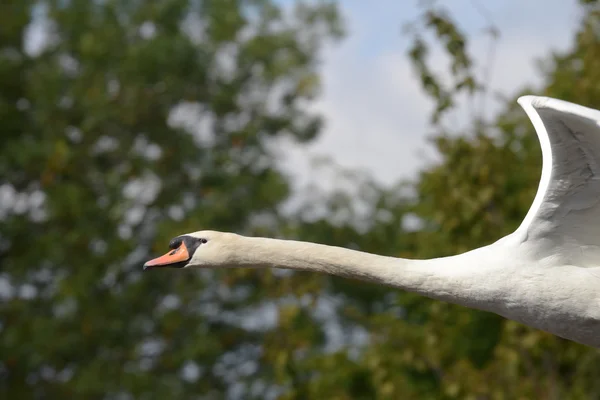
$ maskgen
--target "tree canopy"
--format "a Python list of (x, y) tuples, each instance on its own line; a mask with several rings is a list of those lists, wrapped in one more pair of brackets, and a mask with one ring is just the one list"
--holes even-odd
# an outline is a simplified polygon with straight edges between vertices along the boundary
[[(322, 120), (309, 106), (319, 92), (318, 67), (323, 44), (342, 37), (344, 27), (335, 2), (287, 2), (263, 0), (162, 0), (151, 2), (120, 0), (8, 0), (0, 6), (0, 394), (5, 398), (107, 398), (292, 399), (315, 398), (348, 399), (499, 399), (512, 398), (587, 399), (600, 396), (600, 355), (597, 351), (496, 316), (366, 283), (314, 274), (271, 270), (188, 271), (142, 274), (141, 265), (177, 234), (206, 228), (308, 240), (400, 257), (433, 257), (462, 252), (491, 242), (515, 229), (531, 204), (540, 174), (541, 152), (531, 125), (512, 97), (493, 120), (473, 119), (465, 132), (450, 131), (443, 122), (461, 96), (488, 96), (485, 84), (474, 72), (466, 38), (448, 10), (431, 1), (407, 32), (413, 41), (409, 56), (425, 92), (435, 100), (432, 143), (441, 159), (413, 180), (387, 189), (358, 174), (343, 176), (351, 181), (359, 198), (342, 191), (324, 194), (312, 189), (297, 212), (282, 214), (280, 205), (290, 197), (290, 179), (277, 168), (278, 138), (286, 136), (303, 143), (314, 139), (320, 133)], [(600, 108), (600, 67), (599, 13), (596, 1), (580, 1), (585, 12), (571, 49), (543, 60), (544, 88), (525, 90)], [(428, 63), (429, 31), (451, 57), (450, 82), (437, 77)]]

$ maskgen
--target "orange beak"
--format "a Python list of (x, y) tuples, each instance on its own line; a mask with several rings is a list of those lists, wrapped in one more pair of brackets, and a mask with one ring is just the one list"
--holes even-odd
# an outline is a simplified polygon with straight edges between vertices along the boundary
[(144, 270), (155, 267), (161, 267), (170, 265), (182, 262), (188, 261), (190, 257), (187, 247), (183, 241), (180, 246), (176, 249), (172, 250), (166, 254), (157, 258), (151, 260), (145, 263), (143, 267)]

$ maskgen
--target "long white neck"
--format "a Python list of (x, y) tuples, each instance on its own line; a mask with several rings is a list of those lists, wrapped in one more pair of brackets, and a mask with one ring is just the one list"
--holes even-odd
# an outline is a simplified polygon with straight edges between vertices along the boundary
[(495, 256), (498, 252), (491, 245), (461, 255), (427, 260), (412, 260), (388, 257), (337, 247), (311, 243), (277, 239), (241, 237), (232, 266), (264, 268), (274, 267), (305, 271), (322, 272), (338, 276), (358, 279), (396, 287), (432, 298), (490, 311), (499, 311), (506, 301), (507, 289), (501, 275), (506, 271)]

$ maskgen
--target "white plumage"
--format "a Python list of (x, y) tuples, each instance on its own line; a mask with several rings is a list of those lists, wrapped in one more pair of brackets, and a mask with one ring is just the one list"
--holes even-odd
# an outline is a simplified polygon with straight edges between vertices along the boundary
[(232, 267), (276, 267), (323, 272), (393, 286), (437, 299), (493, 312), (574, 341), (600, 348), (600, 112), (574, 104), (546, 97), (524, 96), (518, 101), (531, 119), (539, 137), (543, 154), (542, 174), (537, 194), (528, 213), (516, 231), (492, 244), (460, 255), (427, 260), (409, 260), (380, 256), (337, 247), (310, 243), (263, 238), (250, 238), (228, 233), (201, 231), (180, 236), (174, 243), (178, 251), (148, 262), (145, 267), (171, 266), (209, 268)]

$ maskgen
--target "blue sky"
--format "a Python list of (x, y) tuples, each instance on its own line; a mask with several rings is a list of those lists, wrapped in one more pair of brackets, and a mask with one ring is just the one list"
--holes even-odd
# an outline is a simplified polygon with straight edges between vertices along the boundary
[[(311, 175), (310, 159), (321, 156), (328, 156), (344, 167), (365, 170), (382, 183), (389, 184), (414, 175), (416, 171), (435, 159), (435, 154), (424, 138), (430, 130), (427, 123), (432, 104), (422, 93), (406, 56), (410, 38), (402, 34), (402, 26), (418, 14), (418, 0), (405, 1), (385, 0), (367, 2), (363, 0), (341, 0), (340, 6), (347, 23), (348, 35), (342, 43), (324, 51), (322, 69), (323, 93), (314, 108), (325, 116), (327, 124), (319, 139), (308, 147), (286, 146), (295, 150), (286, 152), (284, 167), (295, 175), (300, 187), (318, 176), (321, 187), (326, 187), (334, 181), (322, 175)], [(485, 62), (490, 44), (489, 38), (481, 33), (488, 23), (477, 7), (481, 4), (501, 34), (497, 47), (491, 81), (491, 88), (507, 95), (513, 95), (525, 85), (539, 85), (541, 81), (536, 68), (536, 60), (549, 55), (551, 51), (568, 50), (582, 13), (575, 0), (528, 1), (506, 0), (493, 2), (481, 0), (449, 0), (444, 2), (461, 28), (471, 37), (469, 47), (478, 66)], [(443, 65), (445, 59), (441, 52), (431, 54), (435, 64)], [(487, 116), (492, 116), (499, 106), (492, 100), (487, 100), (490, 105)], [(460, 121), (463, 111), (459, 110), (456, 117)]]
[[(366, 171), (381, 183), (390, 184), (413, 176), (421, 168), (435, 160), (436, 155), (425, 139), (430, 130), (428, 124), (432, 103), (424, 96), (406, 54), (411, 39), (402, 33), (402, 27), (422, 11), (417, 7), (421, 0), (381, 0), (375, 1), (353, 0), (338, 0), (345, 20), (348, 34), (342, 42), (323, 51), (321, 73), (324, 91), (313, 108), (326, 118), (326, 126), (319, 138), (307, 147), (283, 142), (285, 150), (281, 155), (282, 165), (294, 178), (298, 188), (319, 177), (319, 187), (330, 187), (336, 179), (311, 170), (311, 159), (323, 156), (330, 157), (340, 166)], [(568, 49), (582, 13), (575, 0), (488, 1), (484, 0), (440, 0), (470, 39), (469, 48), (478, 66), (485, 65), (490, 44), (489, 36), (482, 34), (490, 19), (502, 35), (497, 42), (490, 87), (509, 96), (514, 94), (525, 85), (540, 85), (535, 60), (549, 55), (552, 50), (558, 51)], [(32, 52), (41, 44), (44, 26), (38, 23), (30, 33), (28, 46)], [(443, 66), (447, 60), (441, 51), (431, 53), (432, 64)], [(487, 117), (493, 116), (499, 105), (488, 99)], [(465, 121), (466, 109), (460, 109), (454, 116), (457, 121)], [(279, 0), (287, 5), (292, 0)]]

